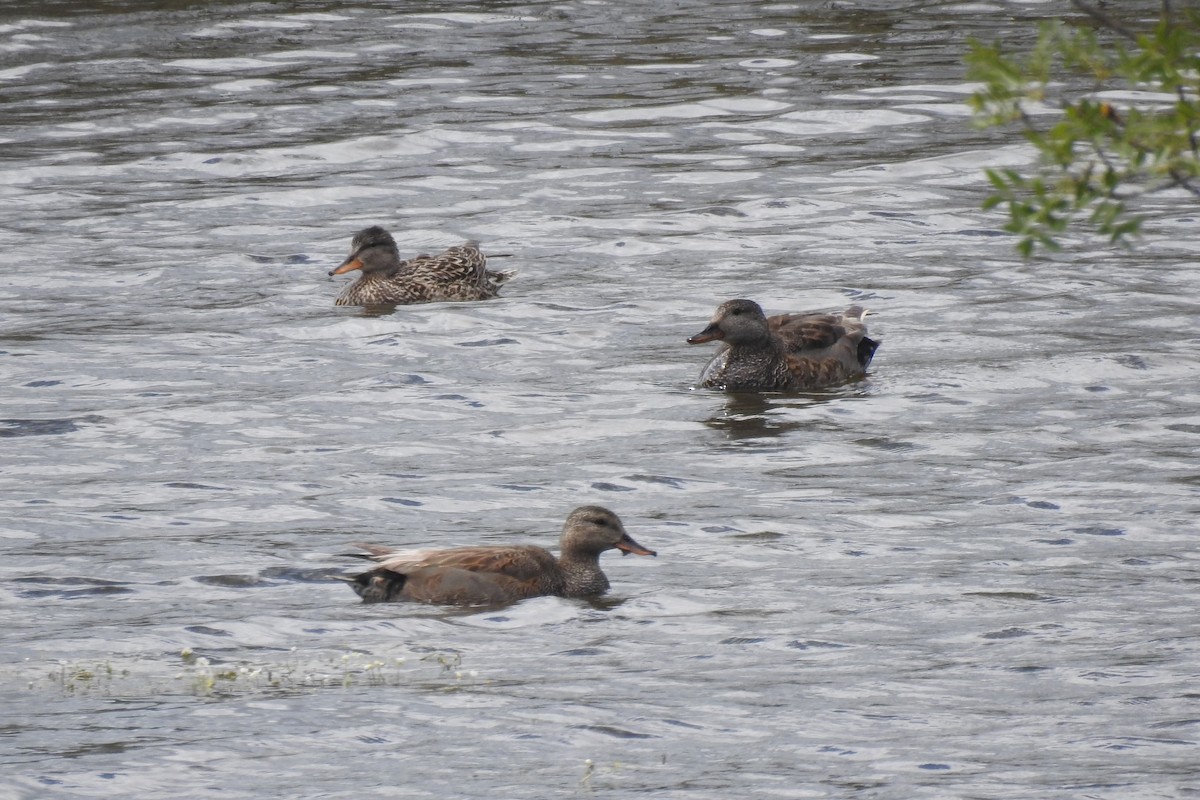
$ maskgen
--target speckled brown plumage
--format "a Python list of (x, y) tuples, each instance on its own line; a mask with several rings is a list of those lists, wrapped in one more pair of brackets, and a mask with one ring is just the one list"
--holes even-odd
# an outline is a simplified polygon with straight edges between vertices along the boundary
[(330, 275), (337, 275), (356, 270), (362, 270), (362, 276), (342, 292), (334, 304), (341, 306), (395, 305), (445, 301), (466, 301), (487, 299), (497, 296), (500, 285), (513, 277), (516, 271), (494, 271), (486, 269), (486, 258), (475, 243), (450, 248), (436, 256), (420, 255), (408, 260), (401, 260), (393, 237), (383, 227), (373, 226), (357, 233), (353, 239), (350, 254)]
[(570, 513), (563, 527), (558, 558), (537, 545), (463, 547), (440, 550), (394, 551), (385, 547), (360, 544), (380, 566), (351, 579), (351, 587), (367, 602), (409, 601), (459, 605), (496, 605), (536, 596), (586, 597), (604, 593), (610, 584), (599, 566), (599, 554), (612, 548), (641, 555), (657, 555), (630, 538), (616, 514), (599, 506), (583, 506)]
[(879, 343), (867, 337), (863, 308), (855, 305), (840, 313), (801, 313), (766, 317), (758, 304), (744, 298), (722, 303), (706, 329), (688, 339), (693, 344), (721, 340), (724, 345), (701, 371), (700, 386), (734, 392), (769, 391), (804, 391), (828, 387), (863, 377)]

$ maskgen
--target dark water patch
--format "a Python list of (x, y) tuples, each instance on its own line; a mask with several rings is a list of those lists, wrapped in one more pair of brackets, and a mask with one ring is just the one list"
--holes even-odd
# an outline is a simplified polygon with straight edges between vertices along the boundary
[(425, 505), (420, 501), (414, 500), (406, 498), (392, 497), (383, 497), (381, 501), (409, 507), (419, 507)]
[(194, 625), (184, 627), (185, 631), (199, 635), (222, 637), (226, 637), (233, 636), (231, 632), (225, 630), (203, 625)]
[(62, 599), (83, 599), (101, 596), (132, 594), (135, 590), (126, 585), (120, 585), (113, 583), (108, 583), (103, 585), (88, 586), (72, 589), (65, 588), (59, 589), (30, 589), (17, 592), (19, 596), (32, 599), (37, 599), (51, 597)]
[(739, 209), (727, 206), (709, 206), (711, 207), (696, 209), (693, 213), (713, 216), (718, 217), (725, 217), (744, 218), (750, 216)]
[(196, 576), (191, 579), (198, 583), (227, 588), (259, 588), (272, 585), (270, 581), (264, 580), (260, 576), (240, 574), (227, 574), (225, 575)]
[(532, 492), (544, 490), (544, 487), (527, 485), (509, 484), (496, 484), (497, 488), (499, 488), (519, 492)]
[(1019, 638), (1034, 635), (1033, 632), (1017, 627), (1011, 627), (996, 631), (982, 634), (980, 638), (987, 640), (999, 640)]
[[(757, 542), (767, 542), (780, 540), (788, 537), (786, 533), (771, 531), (758, 531), (756, 532), (743, 532), (735, 533), (727, 538), (740, 541)], [(723, 529), (727, 531), (733, 529)]]
[(1032, 592), (1008, 591), (998, 591), (994, 592), (982, 591), (976, 592), (966, 592), (963, 596), (1007, 600), (1017, 600), (1033, 602), (1045, 602), (1052, 599), (1038, 593)]
[(1181, 423), (1175, 423), (1163, 426), (1168, 430), (1192, 434), (1200, 434), (1200, 425)]
[(22, 576), (10, 579), (16, 583), (34, 583), (56, 585), (70, 585), (74, 586), (83, 585), (103, 587), (108, 586), (126, 586), (125, 582), (88, 577), (76, 576), (62, 577), (40, 576)]
[(1200, 474), (1195, 475), (1177, 476), (1169, 477), (1167, 480), (1172, 483), (1193, 486), (1200, 486)]
[(316, 583), (341, 582), (344, 574), (342, 569), (337, 567), (307, 568), (282, 566), (263, 569), (259, 573), (263, 578), (273, 581), (283, 581), (303, 583)]
[(0, 438), (11, 438), (31, 436), (38, 436), (59, 435), (78, 431), (81, 424), (97, 424), (103, 422), (105, 418), (94, 415), (88, 415), (80, 417), (61, 419), (22, 419), (16, 418), (0, 419), (0, 434)]
[(1119, 364), (1130, 369), (1141, 370), (1146, 370), (1151, 369), (1151, 365), (1146, 359), (1141, 356), (1129, 354), (1116, 357), (1114, 361)]
[(881, 437), (872, 437), (870, 438), (858, 439), (854, 440), (855, 444), (882, 450), (897, 452), (912, 451), (925, 448), (921, 446), (906, 442), (897, 441), (889, 438)]
[(913, 395), (911, 399), (926, 403), (937, 403), (956, 406), (968, 406), (972, 405), (971, 401), (938, 393), (928, 393)]
[(1006, 496), (986, 499), (978, 502), (984, 505), (1025, 505), (1032, 508), (1044, 510), (1060, 510), (1060, 506), (1050, 501), (1038, 500), (1031, 500), (1021, 496), (1010, 495)]
[(1075, 544), (1075, 540), (1068, 538), (1055, 538), (1051, 539), (1047, 538), (1040, 538), (1032, 540), (1038, 543), (1056, 546), (1067, 546)]
[(760, 644), (768, 640), (764, 637), (730, 637), (719, 641), (719, 644), (738, 645)]
[[(1194, 718), (1186, 717), (1180, 719), (1157, 722), (1152, 723), (1148, 726), (1153, 729), (1168, 729), (1200, 726), (1200, 718)], [(1194, 746), (1195, 742), (1187, 740), (1156, 740), (1163, 743)]]
[(597, 656), (609, 654), (609, 651), (599, 648), (587, 647), (576, 648), (555, 653), (555, 655), (570, 656)]
[(465, 347), (488, 347), (520, 343), (516, 339), (501, 337), (502, 338), (487, 339), (458, 342), (456, 346)]
[(223, 492), (229, 492), (234, 490), (229, 487), (225, 487), (209, 485), (191, 482), (170, 482), (162, 485), (168, 488), (180, 489), (214, 491)]
[(633, 487), (622, 486), (607, 482), (595, 482), (590, 487), (598, 491), (611, 492), (633, 492), (637, 490)]
[(41, 379), (28, 382), (24, 386), (31, 388), (44, 388), (62, 385), (63, 381), (46, 379)]
[(638, 474), (624, 476), (627, 480), (647, 483), (665, 485), (680, 489), (684, 488), (684, 480), (677, 478), (667, 476)]
[(620, 739), (653, 739), (662, 738), (655, 735), (639, 733), (616, 727), (607, 725), (580, 725), (571, 727), (574, 729), (589, 731)]
[(682, 720), (667, 718), (661, 720), (662, 723), (670, 726), (696, 730), (705, 730), (704, 726), (689, 723)]
[(1097, 536), (1123, 536), (1127, 534), (1123, 529), (1103, 526), (1089, 526), (1069, 529), (1069, 532), (1082, 535)]
[(462, 395), (440, 395), (432, 399), (437, 400), (448, 400), (460, 402), (464, 405), (471, 408), (485, 408), (485, 403), (476, 400), (472, 400)]
[(818, 640), (791, 640), (786, 645), (788, 648), (800, 650), (838, 650), (850, 647), (844, 644)]
[(410, 374), (389, 374), (372, 378), (371, 384), (378, 386), (410, 386), (427, 385), (431, 382), (426, 378), (418, 374), (408, 373)]
[[(397, 315), (401, 307), (393, 305), (369, 305), (356, 309), (356, 315), (363, 318), (369, 319)], [(370, 344), (384, 344), (388, 346), (395, 346), (401, 344), (401, 339), (398, 337), (389, 337), (388, 339), (380, 341), (380, 339)]]

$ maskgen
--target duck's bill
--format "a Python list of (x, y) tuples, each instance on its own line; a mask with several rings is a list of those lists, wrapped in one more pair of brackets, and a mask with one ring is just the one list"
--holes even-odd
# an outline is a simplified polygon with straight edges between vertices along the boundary
[(631, 554), (641, 555), (656, 556), (657, 552), (643, 547), (626, 534), (616, 543), (616, 548), (622, 551), (623, 555)]
[(724, 338), (724, 334), (717, 324), (713, 323), (697, 334), (687, 339), (687, 343), (695, 344), (708, 342)]
[(335, 269), (330, 271), (329, 274), (331, 276), (343, 274), (352, 271), (361, 269), (363, 265), (361, 260), (356, 255), (350, 257)]

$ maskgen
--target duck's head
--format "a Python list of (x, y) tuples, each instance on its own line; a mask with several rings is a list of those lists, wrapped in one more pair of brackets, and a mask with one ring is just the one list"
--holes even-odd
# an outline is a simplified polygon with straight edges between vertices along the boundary
[(564, 553), (569, 552), (596, 555), (610, 549), (618, 549), (624, 554), (631, 554), (657, 556), (656, 552), (640, 545), (627, 534), (619, 518), (614, 512), (600, 506), (583, 506), (574, 510), (568, 517), (563, 528), (561, 547)]
[(762, 308), (756, 302), (746, 299), (736, 299), (720, 304), (709, 325), (699, 333), (687, 339), (688, 343), (696, 344), (719, 340), (732, 344), (747, 343), (762, 339), (768, 335), (768, 325)]
[(360, 269), (365, 273), (388, 272), (396, 268), (399, 263), (398, 249), (395, 241), (389, 232), (380, 226), (372, 226), (358, 232), (353, 239), (349, 256), (336, 268), (330, 271), (329, 276), (338, 275)]

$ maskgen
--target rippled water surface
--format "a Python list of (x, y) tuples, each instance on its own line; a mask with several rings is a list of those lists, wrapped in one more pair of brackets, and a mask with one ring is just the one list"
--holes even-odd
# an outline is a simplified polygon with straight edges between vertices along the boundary
[[(1028, 43), (1034, 21), (1066, 3), (703, 2), (141, 3), (57, 1), (0, 8), (0, 392), (0, 632), (4, 797), (559, 797), (1164, 798), (1199, 794), (1200, 622), (1196, 612), (1197, 447), (1195, 205), (1169, 195), (1145, 245), (1127, 253), (1080, 241), (1054, 259), (1022, 263), (981, 203), (984, 167), (1030, 158), (1013, 140), (969, 127), (961, 62), (966, 36)], [(546, 597), (489, 611), (363, 604), (336, 579), (355, 540), (406, 546), (525, 541), (553, 546), (565, 514), (584, 502), (611, 506), (658, 559), (604, 557), (613, 592), (594, 603)], [(756, 298), (771, 312), (866, 304), (882, 347), (866, 381), (812, 396), (730, 397), (690, 388), (710, 348), (685, 344), (723, 299)], [(381, 315), (331, 305), (344, 280), (327, 278), (357, 228), (385, 224), (411, 254), (474, 239), (520, 276), (493, 302), (406, 307)]]

